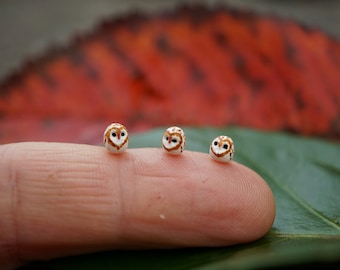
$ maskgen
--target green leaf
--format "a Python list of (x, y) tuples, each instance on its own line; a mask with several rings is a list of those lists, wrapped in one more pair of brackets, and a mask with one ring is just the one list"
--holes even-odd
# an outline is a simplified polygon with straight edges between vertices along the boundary
[[(274, 194), (277, 207), (277, 215), (272, 228), (266, 236), (259, 240), (248, 244), (231, 247), (169, 250), (127, 251), (115, 251), (58, 259), (51, 262), (47, 265), (53, 269), (211, 269), (256, 269), (270, 267), (279, 267), (305, 265), (316, 263), (326, 264), (340, 261), (340, 144), (320, 140), (304, 138), (281, 133), (263, 132), (238, 128), (221, 129), (205, 128), (185, 128), (187, 139), (187, 149), (207, 153), (212, 139), (218, 135), (225, 134), (232, 137), (236, 146), (235, 160), (253, 169), (265, 179), (270, 186)], [(164, 129), (157, 129), (150, 132), (132, 135), (130, 147), (160, 147), (160, 139)]]

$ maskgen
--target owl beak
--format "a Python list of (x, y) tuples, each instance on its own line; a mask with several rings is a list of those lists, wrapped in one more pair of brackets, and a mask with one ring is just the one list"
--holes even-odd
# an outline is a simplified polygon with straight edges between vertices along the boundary
[(221, 147), (222, 145), (222, 140), (219, 140), (218, 145), (218, 147)]
[(116, 132), (118, 140), (120, 140), (120, 138), (121, 132), (119, 130)]
[(168, 143), (170, 144), (172, 140), (172, 138), (170, 134), (168, 138)]

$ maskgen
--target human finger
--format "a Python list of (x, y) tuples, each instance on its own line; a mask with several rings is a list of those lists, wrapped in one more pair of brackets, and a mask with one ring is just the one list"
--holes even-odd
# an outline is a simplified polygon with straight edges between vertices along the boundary
[(180, 156), (167, 155), (162, 149), (128, 149), (125, 153), (118, 155), (111, 155), (102, 147), (72, 144), (50, 143), (32, 143), (6, 144), (0, 147), (0, 194), (0, 229), (1, 241), (0, 260), (10, 266), (15, 266), (21, 263), (101, 250), (127, 248), (161, 248), (230, 245), (252, 241), (264, 235), (272, 225), (275, 213), (275, 206), (272, 192), (262, 178), (251, 170), (235, 162), (224, 164), (213, 161), (207, 154), (186, 151)]

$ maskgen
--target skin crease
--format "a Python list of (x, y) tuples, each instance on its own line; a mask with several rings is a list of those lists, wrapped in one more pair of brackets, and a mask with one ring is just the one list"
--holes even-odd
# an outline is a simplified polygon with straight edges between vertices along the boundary
[(168, 155), (164, 150), (151, 148), (130, 149), (119, 155), (111, 155), (102, 147), (76, 144), (27, 142), (0, 146), (0, 265), (5, 269), (10, 269), (34, 260), (43, 260), (63, 256), (110, 249), (168, 248), (206, 246), (222, 246), (248, 242), (258, 239), (268, 232), (273, 222), (275, 214), (275, 203), (271, 190), (262, 178), (250, 169), (236, 162), (220, 163), (211, 159), (208, 154), (186, 151), (179, 156)]

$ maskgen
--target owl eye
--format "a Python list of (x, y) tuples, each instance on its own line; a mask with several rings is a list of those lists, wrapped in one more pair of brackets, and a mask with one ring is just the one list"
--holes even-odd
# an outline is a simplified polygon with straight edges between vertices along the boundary
[(164, 138), (167, 140), (170, 138), (167, 136)]
[(172, 139), (173, 144), (174, 143), (177, 143), (177, 139)]
[(113, 133), (111, 134), (114, 138), (115, 137), (117, 136), (115, 132), (111, 132)]
[(215, 140), (214, 145), (217, 146), (218, 144), (217, 140), (216, 142)]
[(121, 136), (125, 136), (125, 132), (121, 132)]
[(224, 144), (223, 147), (224, 149), (228, 149), (229, 148), (228, 144)]

